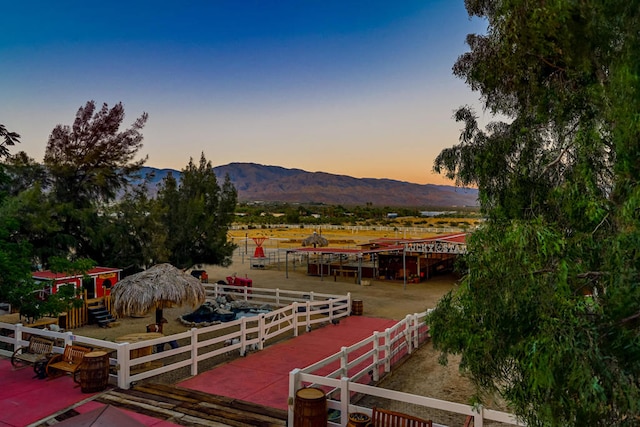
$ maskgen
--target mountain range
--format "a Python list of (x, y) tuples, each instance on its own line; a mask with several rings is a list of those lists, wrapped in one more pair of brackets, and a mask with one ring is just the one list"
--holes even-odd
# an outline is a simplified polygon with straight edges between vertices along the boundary
[[(388, 179), (358, 178), (321, 172), (310, 172), (299, 169), (289, 169), (277, 166), (269, 166), (252, 163), (231, 163), (214, 167), (214, 173), (221, 184), (227, 174), (237, 190), (239, 202), (276, 202), (354, 206), (370, 204), (374, 206), (403, 207), (465, 207), (478, 205), (478, 190), (445, 185), (420, 184)], [(154, 190), (161, 181), (170, 173), (179, 180), (180, 171), (169, 169), (158, 169), (150, 167), (143, 167), (142, 174), (151, 174), (150, 191)]]

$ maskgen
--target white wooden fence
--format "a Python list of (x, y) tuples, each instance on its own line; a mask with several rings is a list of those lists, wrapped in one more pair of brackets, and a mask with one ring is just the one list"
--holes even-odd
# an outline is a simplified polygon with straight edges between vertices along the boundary
[[(214, 299), (222, 295), (233, 295), (235, 299), (250, 300), (252, 304), (269, 304), (278, 308), (266, 313), (206, 327), (192, 329), (181, 333), (133, 343), (117, 343), (76, 335), (71, 332), (56, 332), (0, 322), (0, 354), (10, 357), (15, 348), (28, 344), (26, 337), (33, 334), (51, 338), (56, 341), (54, 351), (62, 353), (66, 345), (76, 344), (104, 350), (111, 354), (112, 377), (120, 388), (129, 388), (133, 382), (188, 367), (191, 375), (197, 375), (200, 362), (236, 351), (243, 355), (250, 350), (262, 350), (265, 344), (289, 336), (309, 331), (315, 326), (325, 324), (349, 315), (351, 308), (351, 295), (334, 295), (310, 292), (301, 292), (209, 284), (205, 285), (208, 299)], [(141, 350), (169, 344), (174, 341), (179, 342), (179, 346), (166, 351), (154, 352)], [(132, 354), (145, 354), (131, 359)]]
[[(0, 354), (9, 357), (15, 348), (28, 344), (27, 335), (34, 334), (51, 338), (57, 341), (53, 351), (63, 353), (65, 345), (77, 344), (102, 349), (111, 353), (112, 378), (120, 388), (128, 388), (137, 381), (180, 369), (190, 369), (190, 375), (197, 375), (199, 363), (236, 351), (243, 355), (250, 350), (261, 350), (271, 341), (312, 330), (313, 326), (325, 324), (349, 315), (351, 310), (351, 294), (343, 296), (309, 292), (302, 292), (206, 284), (207, 299), (211, 300), (223, 295), (231, 294), (237, 299), (251, 300), (252, 304), (270, 304), (278, 308), (270, 312), (229, 322), (191, 330), (181, 333), (136, 343), (117, 343), (76, 335), (71, 332), (56, 332), (0, 322)], [(349, 412), (372, 413), (370, 408), (358, 406), (349, 400), (355, 395), (378, 397), (473, 416), (475, 427), (482, 427), (484, 420), (492, 420), (519, 426), (514, 416), (506, 413), (440, 400), (367, 385), (370, 381), (378, 381), (381, 375), (390, 372), (394, 364), (421, 345), (428, 337), (424, 313), (408, 316), (396, 325), (348, 347), (343, 347), (340, 352), (305, 368), (292, 370), (289, 379), (289, 425), (293, 425), (293, 404), (296, 391), (305, 386), (313, 385), (325, 389), (329, 396), (328, 407), (342, 411), (340, 423), (329, 422), (330, 426), (346, 425)], [(170, 343), (177, 340), (181, 346), (131, 359), (132, 351)], [(319, 375), (318, 371), (326, 367), (334, 367), (329, 374)]]
[[(485, 420), (490, 420), (512, 425), (520, 425), (514, 415), (480, 407), (475, 409), (471, 406), (382, 388), (368, 384), (377, 382), (382, 374), (389, 373), (395, 364), (426, 341), (428, 333), (424, 318), (429, 311), (407, 316), (404, 320), (382, 332), (374, 332), (372, 336), (348, 347), (344, 347), (337, 353), (307, 367), (291, 371), (289, 376), (288, 423), (293, 426), (295, 397), (298, 390), (304, 387), (317, 387), (323, 389), (328, 397), (328, 408), (340, 411), (340, 423), (329, 421), (328, 426), (345, 426), (348, 422), (348, 413), (359, 412), (371, 415), (373, 409), (358, 405), (351, 400), (356, 396), (359, 402), (366, 395), (474, 417), (474, 427), (482, 427)], [(319, 374), (328, 370), (329, 374)]]

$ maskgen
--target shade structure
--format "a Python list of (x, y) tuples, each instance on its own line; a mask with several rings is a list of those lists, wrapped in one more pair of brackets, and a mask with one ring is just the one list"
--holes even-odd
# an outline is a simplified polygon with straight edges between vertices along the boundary
[(122, 411), (119, 410), (110, 405), (108, 405), (67, 419), (54, 425), (68, 427), (72, 426), (79, 427), (111, 427), (115, 426), (120, 427), (144, 427), (144, 424), (131, 417)]
[(113, 288), (111, 293), (113, 308), (119, 316), (127, 316), (145, 313), (152, 309), (156, 309), (156, 324), (161, 322), (163, 309), (176, 306), (189, 305), (194, 307), (202, 305), (205, 301), (205, 290), (200, 280), (167, 263), (156, 265), (144, 271), (127, 277), (119, 281)]
[(323, 247), (328, 246), (328, 240), (317, 233), (315, 231), (312, 235), (302, 240), (302, 245), (304, 246)]

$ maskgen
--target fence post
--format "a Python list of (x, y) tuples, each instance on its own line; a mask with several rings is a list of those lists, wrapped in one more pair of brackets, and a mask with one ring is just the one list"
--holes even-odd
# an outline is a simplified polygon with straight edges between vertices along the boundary
[(409, 355), (412, 353), (412, 334), (413, 326), (412, 317), (409, 313), (405, 318), (405, 326), (404, 335), (407, 346), (407, 351)]
[(293, 321), (294, 337), (296, 337), (299, 335), (298, 328), (299, 324), (298, 313), (298, 303), (294, 301), (292, 304), (292, 315)]
[(385, 341), (384, 346), (385, 362), (384, 364), (386, 373), (389, 373), (391, 369), (391, 341), (390, 330), (388, 327), (385, 331), (384, 335)]
[(246, 351), (245, 350), (246, 343), (247, 317), (242, 317), (241, 321), (241, 325), (240, 346), (240, 356), (245, 356)]
[(190, 349), (191, 355), (191, 375), (194, 376), (198, 374), (198, 350), (197, 346), (198, 340), (198, 328), (192, 328), (191, 331), (191, 351)]
[(413, 323), (414, 327), (413, 338), (413, 344), (415, 348), (418, 348), (420, 344), (420, 330), (419, 319), (419, 315), (418, 313), (414, 313), (413, 318), (414, 319)]
[(474, 427), (483, 427), (484, 419), (484, 406), (480, 406), (478, 407), (473, 410), (477, 412), (477, 415), (474, 415)]
[(348, 419), (350, 402), (349, 381), (349, 377), (341, 377), (340, 382), (341, 382), (340, 389), (340, 406), (341, 420), (340, 425), (345, 426), (348, 424)]
[(310, 302), (307, 301), (305, 304), (306, 310), (305, 309), (306, 327), (306, 331), (309, 332), (311, 331), (311, 309)]
[(348, 374), (348, 357), (347, 346), (342, 346), (341, 349), (340, 364), (340, 368), (341, 376), (346, 377)]
[(266, 314), (262, 313), (258, 315), (258, 338), (259, 342), (258, 346), (259, 350), (263, 350), (264, 346), (263, 344), (265, 340), (266, 330), (266, 326), (265, 315)]
[(129, 357), (130, 353), (128, 349), (128, 343), (119, 343), (117, 349), (117, 383), (119, 388), (124, 389), (129, 389), (129, 376), (130, 366)]
[(65, 336), (64, 340), (65, 342), (65, 346), (70, 345), (72, 345), (75, 338), (72, 332), (71, 331), (67, 331), (66, 333), (65, 331)]
[(290, 394), (288, 398), (288, 419), (287, 426), (294, 426), (294, 406), (295, 398), (297, 391), (301, 385), (299, 378), (300, 368), (296, 368), (290, 372), (289, 377), (289, 388)]
[(373, 331), (374, 339), (373, 345), (374, 347), (373, 358), (373, 379), (376, 384), (379, 380), (379, 355), (380, 349), (379, 342), (380, 334), (378, 331)]
[(13, 352), (21, 346), (22, 335), (23, 323), (19, 323), (15, 325), (16, 327), (14, 337), (14, 341)]

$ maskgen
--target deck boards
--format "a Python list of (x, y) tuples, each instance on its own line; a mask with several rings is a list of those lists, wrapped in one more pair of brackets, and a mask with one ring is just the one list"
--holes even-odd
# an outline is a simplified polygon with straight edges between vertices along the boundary
[(130, 390), (115, 389), (102, 394), (95, 401), (112, 405), (185, 426), (204, 426), (221, 427), (225, 426), (242, 427), (271, 427), (286, 426), (287, 415), (286, 411), (228, 397), (215, 395), (175, 386), (152, 383), (137, 385)]

